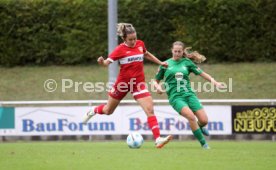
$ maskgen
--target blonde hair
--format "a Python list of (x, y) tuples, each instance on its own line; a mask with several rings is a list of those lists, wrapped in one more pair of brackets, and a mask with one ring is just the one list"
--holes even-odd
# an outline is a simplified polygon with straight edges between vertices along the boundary
[(188, 47), (184, 49), (184, 52), (187, 57), (193, 60), (193, 62), (197, 63), (201, 63), (205, 61), (206, 59), (206, 57), (198, 52), (199, 51), (191, 51), (192, 47)]
[(172, 44), (172, 48), (176, 45), (182, 46), (184, 51), (185, 47), (185, 44), (184, 43), (180, 41), (177, 41)]
[(117, 35), (121, 37), (123, 39), (125, 39), (126, 38), (128, 34), (136, 33), (136, 31), (132, 24), (128, 23), (118, 23), (117, 26)]
[(174, 45), (178, 45), (183, 47), (184, 52), (185, 56), (191, 59), (196, 63), (201, 63), (205, 61), (206, 59), (206, 57), (198, 52), (199, 51), (191, 51), (192, 47), (185, 47), (185, 44), (184, 43), (180, 41), (176, 41), (175, 43), (174, 41), (172, 48)]

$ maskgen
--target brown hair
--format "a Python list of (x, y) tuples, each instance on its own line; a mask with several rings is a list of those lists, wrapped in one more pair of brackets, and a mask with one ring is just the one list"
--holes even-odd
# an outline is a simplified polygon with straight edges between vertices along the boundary
[(126, 38), (128, 34), (136, 33), (136, 31), (132, 24), (128, 23), (118, 23), (117, 28), (117, 35), (121, 37), (123, 39), (125, 39)]

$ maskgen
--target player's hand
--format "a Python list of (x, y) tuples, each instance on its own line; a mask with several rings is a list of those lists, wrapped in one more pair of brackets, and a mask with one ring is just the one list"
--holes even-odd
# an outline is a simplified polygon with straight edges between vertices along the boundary
[(163, 91), (161, 87), (158, 87), (157, 90), (157, 94), (161, 94), (159, 95), (163, 94)]
[(166, 62), (161, 62), (161, 64), (160, 65), (166, 68), (168, 67), (168, 63)]
[(221, 89), (226, 88), (225, 84), (219, 83), (221, 82), (217, 82), (216, 81), (215, 86)]
[(98, 64), (103, 65), (104, 63), (104, 59), (101, 55), (97, 60)]

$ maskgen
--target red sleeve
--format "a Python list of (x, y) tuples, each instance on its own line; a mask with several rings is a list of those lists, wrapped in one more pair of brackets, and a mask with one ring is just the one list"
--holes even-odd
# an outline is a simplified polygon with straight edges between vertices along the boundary
[(112, 62), (117, 60), (121, 58), (122, 56), (122, 50), (120, 50), (120, 46), (117, 46), (111, 54), (109, 55), (108, 60)]
[(144, 54), (147, 50), (143, 41), (139, 40), (141, 43), (143, 48), (143, 52)]

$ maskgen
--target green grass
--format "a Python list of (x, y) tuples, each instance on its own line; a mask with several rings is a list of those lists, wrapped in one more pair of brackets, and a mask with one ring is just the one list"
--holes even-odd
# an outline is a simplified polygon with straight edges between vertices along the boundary
[[(106, 92), (88, 92), (84, 90), (82, 83), (78, 88), (75, 84), (73, 88), (67, 89), (63, 93), (61, 87), (62, 83), (62, 79), (71, 79), (75, 82), (79, 82), (83, 83), (88, 82), (92, 83), (99, 82), (107, 82), (108, 76), (108, 72), (107, 68), (91, 65), (93, 66), (58, 66), (36, 67), (24, 67), (4, 68), (0, 68), (1, 77), (0, 80), (0, 100), (4, 101), (19, 100), (94, 100), (107, 99), (107, 95)], [(199, 66), (205, 71), (213, 76), (218, 81), (228, 82), (231, 77), (233, 82), (232, 90), (234, 91), (225, 93), (217, 92), (202, 92), (198, 93), (199, 98), (204, 99), (243, 99), (241, 98), (255, 99), (276, 98), (276, 90), (275, 86), (276, 82), (276, 63), (236, 63), (231, 64), (204, 64)], [(44, 82), (48, 79), (53, 79), (57, 81), (58, 85), (57, 90), (51, 93), (44, 91)], [(158, 67), (157, 65), (146, 65), (145, 68), (147, 82), (150, 82), (150, 79), (154, 77)], [(196, 82), (205, 82), (200, 76), (191, 76), (192, 81)], [(159, 95), (152, 93), (154, 99), (167, 99), (166, 95)], [(133, 99), (129, 94), (125, 99)], [(79, 92), (75, 92), (76, 89)]]
[(270, 170), (275, 169), (276, 163), (276, 144), (268, 141), (256, 142), (210, 141), (211, 150), (202, 150), (196, 141), (182, 142), (173, 141), (163, 149), (155, 149), (151, 141), (146, 141), (141, 149), (129, 149), (124, 142), (45, 142), (11, 143), (2, 143), (0, 146), (0, 169), (27, 170), (42, 170), (46, 169), (57, 170), (63, 169), (70, 170), (80, 169), (107, 170), (113, 169), (124, 170), (152, 170), (156, 169), (161, 170), (196, 169), (213, 170), (217, 169), (230, 170)]

